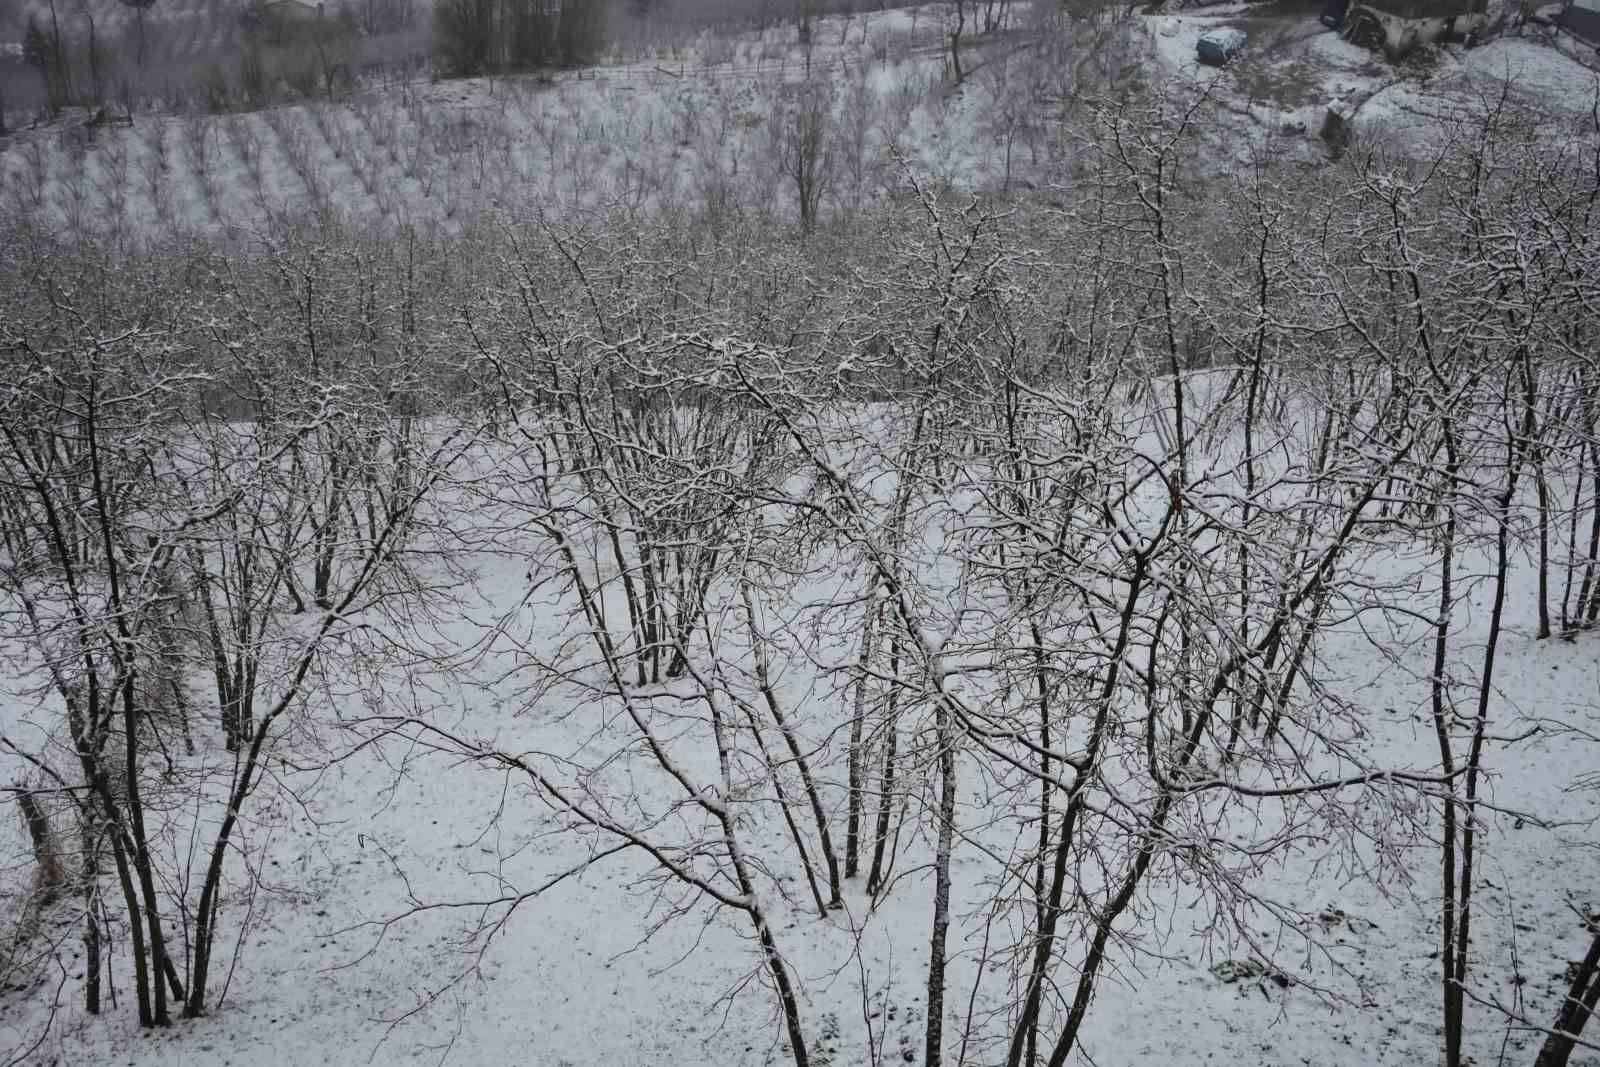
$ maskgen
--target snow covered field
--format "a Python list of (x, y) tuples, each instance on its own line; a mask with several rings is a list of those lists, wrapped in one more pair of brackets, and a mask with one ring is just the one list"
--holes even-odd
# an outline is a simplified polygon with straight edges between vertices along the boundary
[[(82, 974), (70, 929), (61, 929), (65, 1000), (44, 1045), (28, 1061), (75, 1063), (782, 1063), (790, 1058), (747, 930), (709, 911), (638, 852), (604, 856), (615, 841), (575, 831), (518, 773), (408, 742), (408, 729), (371, 745), (373, 694), (346, 693), (336, 677), (305, 711), (318, 725), (279, 744), (270, 788), (252, 804), (244, 836), (259, 889), (236, 888), (227, 905), (238, 968), (209, 1018), (144, 1032), (125, 1009), (91, 1021), (75, 1001)], [(1264, 856), (1231, 853), (1285, 820), (1278, 803), (1244, 800), (1204, 838), (1241, 880), (1231, 891), (1177, 868), (1149, 878), (1097, 995), (1077, 1055), (1093, 1064), (1195, 1063), (1432, 1063), (1437, 1060), (1437, 813), (1421, 794), (1381, 787), (1349, 789), (1294, 817), (1299, 827)], [(1473, 990), (1540, 1021), (1554, 1015), (1565, 959), (1579, 957), (1595, 859), (1584, 843), (1597, 810), (1592, 780), (1599, 677), (1589, 638), (1536, 640), (1531, 569), (1520, 563), (1512, 580), (1491, 708), (1474, 937)], [(570, 597), (527, 593), (539, 551), (500, 535), (501, 549), (469, 551), (459, 608), (425, 634), (458, 650), (491, 644), (489, 657), (468, 671), (390, 669), (388, 696), (475, 747), (606, 769), (604, 786), (584, 773), (586, 794), (624, 799), (667, 839), (694, 827), (659, 821), (683, 800), (639, 746), (615, 702), (586, 677), (565, 694), (540, 673), (574, 637)], [(896, 883), (875, 905), (859, 879), (846, 882), (843, 907), (821, 918), (808, 906), (799, 865), (760, 777), (739, 797), (742, 834), (773, 884), (762, 892), (801, 995), (814, 1063), (921, 1061), (932, 875), (926, 736), (910, 731), (910, 813)], [(1017, 936), (1015, 915), (993, 922), (995, 865), (1027, 840), (1010, 827), (1018, 800), (998, 793), (983, 753), (963, 744), (953, 886), (947, 1034), (970, 1062), (996, 1062), (996, 1030), (1010, 997), (1003, 973), (979, 964)], [(1378, 613), (1328, 627), (1316, 671), (1326, 698), (1352, 702), (1354, 730), (1324, 776), (1381, 768), (1427, 774), (1439, 761), (1428, 710), (1428, 628), (1374, 628)], [(778, 692), (801, 725), (836, 837), (844, 821), (848, 694), (815, 665), (852, 659), (851, 634), (788, 649)], [(672, 726), (674, 759), (701, 781), (718, 778), (707, 725), (661, 699), (696, 687), (674, 682), (639, 696)], [(1510, 1029), (1494, 1010), (1475, 1009), (1467, 1037), (1476, 1062), (1530, 1062), (1537, 1036)], [(760, 595), (773, 613), (848, 597), (860, 578), (845, 560), (822, 560), (788, 596)], [(1481, 581), (1457, 604), (1459, 657), (1448, 670), (1470, 678), (1486, 630), (1489, 587)], [(49, 971), (8, 995), (8, 1032), (19, 1045), (35, 1037), (57, 983)], [(1429, 573), (1434, 554), (1400, 540), (1370, 563), (1402, 586)], [(195, 765), (227, 763), (214, 715), (202, 712)], [(500, 518), (476, 505), (452, 529), (469, 545), (486, 541)], [(46, 717), (14, 693), (7, 706), (7, 737)], [(749, 670), (749, 643), (731, 639), (721, 656), (728, 671)], [(1462, 573), (1483, 573), (1491, 561), (1475, 551)], [(1401, 608), (1428, 612), (1426, 589)], [(955, 577), (933, 556), (929, 580)], [(521, 461), (501, 456), (489, 466), (516, 470)], [(1232, 978), (1228, 963), (1264, 968)], [(862, 412), (882, 428), (890, 412)]]
[[(1005, 33), (970, 40), (966, 83), (951, 89), (942, 9), (896, 9), (819, 21), (808, 56), (791, 25), (733, 36), (706, 35), (668, 50), (543, 79), (517, 77), (368, 87), (343, 97), (228, 115), (140, 113), (131, 128), (82, 129), (77, 118), (0, 141), (0, 193), (8, 211), (35, 214), (75, 231), (130, 236), (176, 228), (247, 236), (277, 218), (310, 214), (361, 225), (438, 225), (454, 232), (490, 211), (591, 211), (619, 205), (639, 214), (795, 216), (797, 207), (784, 160), (803, 82), (816, 80), (831, 119), (821, 195), (825, 216), (843, 222), (898, 182), (898, 159), (954, 189), (1005, 193), (1057, 183), (1075, 155), (1067, 130), (1078, 107), (1102, 94), (1125, 91), (1131, 75), (1162, 88), (1174, 102), (1209, 93), (1214, 156), (1231, 166), (1264, 142), (1307, 165), (1322, 165), (1329, 151), (1316, 137), (1329, 104), (1340, 106), (1364, 135), (1417, 146), (1481, 111), (1509, 83), (1513, 102), (1581, 119), (1593, 95), (1595, 72), (1543, 42), (1506, 36), (1474, 50), (1449, 45), (1425, 68), (1396, 70), (1303, 15), (1266, 17), (1211, 6), (1202, 14), (1165, 14), (1114, 21), (1041, 23), (1025, 8), (1014, 11)], [(1245, 53), (1221, 72), (1195, 63), (1195, 41), (1207, 28), (1241, 24), (1253, 34)]]
[[(154, 1033), (139, 1031), (125, 1011), (91, 1023), (69, 1004), (42, 1060), (59, 1062), (293, 1064), (353, 1062), (607, 1064), (788, 1062), (769, 998), (753, 987), (728, 1006), (718, 1002), (758, 965), (744, 931), (684, 919), (638, 947), (655, 893), (633, 887), (651, 868), (639, 859), (611, 858), (524, 903), (482, 955), (466, 938), (483, 917), (476, 907), (422, 916), (379, 936), (358, 924), (389, 919), (408, 908), (408, 891), (429, 902), (481, 900), (536, 886), (584, 858), (583, 844), (538, 838), (551, 827), (548, 813), (503, 776), (417, 757), (405, 777), (370, 757), (285, 783), (300, 789), (317, 780), (303, 811), (258, 810), (273, 828), (271, 892), (259, 897), (234, 988), (215, 1017)], [(1316, 841), (1273, 859), (1257, 889), (1308, 915), (1304, 939), (1265, 920), (1251, 930), (1294, 986), (1253, 978), (1226, 984), (1210, 971), (1217, 962), (1257, 955), (1213, 924), (1207, 908), (1181, 880), (1153, 892), (1145, 908), (1163, 916), (1162, 959), (1119, 964), (1099, 993), (1082, 1046), (1096, 1063), (1408, 1064), (1437, 1062), (1437, 924), (1429, 849), (1414, 847), (1405, 863), (1417, 885), (1386, 877), (1387, 897), (1346, 870), (1319, 871)], [(1568, 904), (1587, 905), (1593, 856), (1562, 844), (1583, 829), (1514, 828), (1519, 813), (1584, 825), (1596, 815), (1592, 791), (1569, 791), (1593, 773), (1597, 671), (1583, 643), (1533, 642), (1524, 612), (1506, 649), (1495, 730), (1513, 736), (1543, 722), (1540, 736), (1491, 749), (1492, 800), (1510, 812), (1488, 816), (1474, 984), (1542, 1021), (1554, 1012), (1566, 959), (1581, 957), (1586, 938)], [(887, 1062), (920, 1061), (929, 907), (926, 877), (913, 877), (873, 915), (859, 883), (847, 888), (846, 910), (823, 920), (799, 908), (786, 909), (779, 936), (804, 990), (814, 1040), (837, 1049), (831, 1063), (870, 1064), (868, 1022)], [(1388, 766), (1426, 767), (1436, 758), (1417, 688), (1371, 668), (1375, 653), (1354, 641), (1336, 666), (1370, 702), (1370, 757)], [(981, 857), (956, 852), (959, 910), (977, 910), (952, 938), (951, 988), (962, 991), (950, 1024), (960, 1032), (982, 937)], [(464, 721), (508, 747), (575, 748), (594, 728), (584, 718), (554, 730), (473, 705)], [(1477, 1062), (1497, 1062), (1507, 1027), (1493, 1012), (1480, 1010), (1469, 1033)], [(30, 1039), (41, 1018), (12, 997), (12, 1033)], [(1531, 1063), (1538, 1035), (1511, 1033), (1507, 1062)], [(961, 821), (981, 824), (987, 813), (975, 799)], [(502, 572), (494, 584), (510, 591), (522, 575)], [(501, 826), (488, 823), (508, 803)]]
[[(140, 115), (131, 129), (24, 131), (0, 148), (0, 656), (0, 846), (0, 1064), (768, 1064), (1025, 1063), (1445, 1064), (1444, 924), (1467, 946), (1460, 1063), (1532, 1065), (1592, 943), (1599, 801), (1600, 381), (1594, 366), (1591, 74), (1538, 42), (1506, 38), (1399, 77), (1306, 19), (1253, 27), (1255, 47), (1219, 73), (1192, 63), (1197, 34), (1250, 13), (1211, 10), (1012, 28), (967, 50), (965, 85), (949, 87), (938, 10), (895, 10), (820, 23), (809, 60), (788, 26), (556, 77), (428, 83), (231, 116)], [(170, 1026), (139, 1025), (135, 941), (158, 929), (174, 966)], [(803, 241), (796, 136), (825, 101), (827, 180)], [(1342, 158), (1315, 136), (1329, 101), (1361, 99)], [(1483, 105), (1509, 86), (1516, 122), (1485, 122)], [(87, 1012), (90, 943), (100, 953), (101, 1013)], [(25, 798), (45, 806), (51, 845), (38, 847)]]

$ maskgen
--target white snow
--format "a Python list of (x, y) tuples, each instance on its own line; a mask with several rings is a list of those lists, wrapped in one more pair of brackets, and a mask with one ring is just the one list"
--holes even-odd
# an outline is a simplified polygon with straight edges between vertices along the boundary
[[(77, 1004), (76, 931), (47, 925), (65, 971), (63, 1010), (32, 1062), (255, 1065), (346, 1064), (734, 1065), (788, 1062), (748, 926), (695, 902), (634, 851), (594, 860), (615, 841), (574, 831), (523, 778), (393, 739), (330, 761), (353, 745), (333, 720), (365, 713), (372, 694), (333, 686), (314, 734), (290, 738), (270, 788), (245, 812), (250, 862), (264, 874), (257, 898), (227, 900), (225, 937), (238, 937), (238, 967), (210, 1017), (141, 1033), (119, 986), (119, 1007), (91, 1020)], [(778, 30), (737, 39), (729, 62), (650, 56), (556, 79), (449, 82), (212, 119), (140, 114), (133, 129), (21, 134), (0, 152), (0, 211), (36, 211), (61, 226), (245, 230), (272, 211), (309, 205), (378, 227), (410, 218), (461, 229), (484, 209), (633, 203), (641, 213), (704, 203), (717, 179), (745, 181), (754, 201), (788, 214), (787, 189), (760, 160), (781, 88), (804, 76), (800, 50)], [(1156, 1064), (1409, 1065), (1437, 1062), (1437, 855), (1399, 833), (1423, 807), (1366, 793), (1364, 805), (1306, 829), (1298, 847), (1240, 867), (1265, 903), (1229, 917), (1212, 914), (1201, 888), (1171, 874), (1152, 878), (1135, 906), (1154, 937), (1151, 953), (1116, 955), (1085, 1027), (1082, 1061), (1110, 1067)], [(1570, 907), (1590, 907), (1598, 857), (1571, 844), (1600, 811), (1593, 779), (1600, 726), (1600, 663), (1588, 632), (1571, 641), (1533, 639), (1531, 566), (1519, 559), (1496, 683), (1474, 987), (1545, 1020), (1563, 987), (1557, 973), (1587, 940)], [(1480, 108), (1508, 81), (1517, 97), (1581, 115), (1594, 98), (1595, 74), (1543, 43), (1513, 38), (1442, 50), (1426, 81), (1330, 34), (1305, 31), (1277, 54), (1250, 44), (1237, 64), (1216, 71), (1196, 63), (1196, 42), (1249, 13), (1238, 6), (1141, 18), (1130, 31), (1175, 93), (1213, 92), (1245, 121), (1223, 133), (1242, 138), (1299, 124), (1295, 142), (1310, 153), (1324, 107), (1338, 101), (1363, 129), (1422, 139)], [(797, 976), (817, 1064), (917, 1062), (930, 907), (929, 841), (909, 841), (900, 886), (874, 911), (859, 881), (847, 886), (845, 909), (816, 917), (770, 804), (745, 803), (738, 780), (725, 798), (790, 895), (762, 893)], [(528, 594), (531, 560), (484, 549), (473, 557), (475, 608), (439, 623), (439, 639), (462, 649), (484, 643), (490, 620), (515, 619), (471, 673), (427, 679), (437, 720), (535, 761), (614, 756), (586, 785), (597, 799), (670, 807), (671, 783), (626, 745), (620, 713), (601, 699), (530, 699), (515, 675), (578, 633), (570, 605), (552, 587)], [(958, 93), (943, 90), (937, 9), (864, 15), (841, 47), (832, 23), (816, 33), (841, 118), (855, 93), (874, 104), (864, 155), (880, 168), (892, 148), (956, 188), (998, 188), (997, 59)], [(1331, 636), (1322, 669), (1365, 709), (1359, 758), (1389, 768), (1427, 769), (1436, 763), (1420, 629), (1372, 635), (1356, 617)], [(991, 857), (1015, 844), (975, 834), (956, 848), (950, 1025), (959, 1034), (980, 962)], [(24, 749), (42, 749), (59, 711), (26, 682), (27, 659), (9, 649), (0, 730)], [(797, 710), (827, 696), (819, 664), (849, 662), (853, 635), (819, 631), (814, 648), (781, 650), (779, 693)], [(683, 774), (717, 780), (704, 725), (681, 712), (681, 693), (664, 684), (637, 697), (685, 749)], [(57, 972), (45, 985), (0, 992), (0, 1057), (44, 1026)], [(1496, 1063), (1503, 1042), (1526, 1064), (1538, 1039), (1475, 1007), (1468, 1040), (1477, 1064)], [(965, 601), (924, 638), (938, 684), (957, 681), (961, 621), (985, 609)], [(30, 872), (21, 822), (0, 818), (0, 921)], [(1247, 956), (1268, 957), (1295, 981), (1218, 981), (1212, 965)], [(1325, 864), (1328, 833), (1347, 834), (1372, 872)], [(197, 766), (220, 768), (228, 761), (213, 720), (202, 732)], [(977, 785), (959, 801), (963, 826), (986, 824), (990, 800)], [(818, 599), (856, 595), (855, 561), (840, 558), (838, 588), (800, 590)], [(1284, 100), (1252, 93), (1253, 63), (1283, 74)], [(1464, 611), (1468, 635), (1483, 634), (1488, 601), (1478, 592)], [(174, 862), (187, 847), (185, 815), (176, 815), (163, 844)], [(1221, 390), (1221, 374), (1187, 379), (1201, 409)], [(1400, 544), (1383, 564), (1399, 572), (1432, 550)], [(15, 753), (0, 747), (0, 787), (28, 773)], [(1313, 917), (1302, 929), (1277, 921), (1268, 905)], [(1162, 453), (1152, 403), (1141, 446)], [(1217, 456), (1242, 449), (1226, 426), (1212, 443)], [(574, 873), (511, 909), (504, 898)], [(489, 519), (475, 506), (461, 507), (465, 534)], [(976, 999), (976, 1013), (1002, 1009), (991, 984)], [(804, 740), (820, 749), (843, 742), (819, 728)], [(825, 783), (837, 823), (843, 788)], [(894, 479), (882, 470), (873, 491), (892, 495)], [(878, 173), (864, 197), (894, 183)], [(1261, 804), (1240, 819), (1275, 817)]]

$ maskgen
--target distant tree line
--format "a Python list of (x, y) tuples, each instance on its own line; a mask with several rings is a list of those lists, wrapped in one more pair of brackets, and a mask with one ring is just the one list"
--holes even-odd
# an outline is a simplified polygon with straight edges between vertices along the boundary
[(190, 104), (213, 112), (253, 106), (281, 96), (324, 95), (353, 85), (357, 71), (386, 67), (416, 68), (432, 46), (427, 7), (410, 0), (330, 0), (326, 3), (286, 4), (255, 0), (225, 8), (167, 10), (158, 0), (123, 0), (110, 12), (81, 5), (46, 4), (10, 20), (0, 0), (0, 26), (15, 24), (21, 43), (14, 56), (0, 56), (0, 131), (6, 127), (7, 112), (46, 110), (52, 115), (67, 107), (133, 109)]
[(552, 65), (571, 66), (591, 61), (603, 45), (605, 33), (605, 0), (439, 0), (435, 8), (436, 56), (445, 73), (460, 75)]

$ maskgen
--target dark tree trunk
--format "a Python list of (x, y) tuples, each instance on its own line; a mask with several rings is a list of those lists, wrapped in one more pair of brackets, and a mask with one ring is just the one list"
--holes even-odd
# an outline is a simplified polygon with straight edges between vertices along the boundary
[(30, 792), (17, 792), (16, 796), (28, 831), (40, 877), (40, 899), (44, 904), (54, 901), (60, 887), (61, 872), (48, 817), (38, 799)]
[(946, 943), (949, 920), (951, 881), (950, 868), (954, 834), (956, 777), (954, 716), (947, 700), (940, 700), (936, 712), (940, 794), (935, 869), (934, 907), (927, 986), (927, 1011), (924, 1062), (928, 1067), (938, 1067), (942, 1062), (942, 1035), (945, 985)]
[(867, 885), (868, 893), (875, 898), (886, 876), (885, 855), (889, 834), (897, 765), (897, 728), (898, 674), (900, 663), (900, 643), (897, 634), (890, 642), (890, 676), (897, 680), (891, 684), (888, 700), (888, 712), (884, 721), (885, 744), (875, 829), (873, 858)]
[(858, 875), (861, 825), (863, 817), (864, 787), (866, 755), (863, 749), (867, 678), (874, 652), (876, 613), (872, 600), (875, 583), (869, 579), (861, 648), (858, 660), (858, 671), (850, 733), (848, 768), (848, 806), (846, 836), (845, 878), (854, 878)]
[(84, 929), (82, 937), (85, 949), (85, 1010), (92, 1015), (98, 1015), (101, 1010), (101, 951), (98, 854), (99, 850), (99, 835), (94, 826), (92, 812), (84, 812), (82, 825), (83, 855), (82, 888), (84, 912)]
[(1600, 929), (1591, 925), (1594, 935), (1587, 955), (1577, 969), (1565, 999), (1559, 1011), (1552, 1031), (1548, 1034), (1535, 1063), (1535, 1067), (1566, 1067), (1579, 1035), (1592, 1014), (1600, 997)]

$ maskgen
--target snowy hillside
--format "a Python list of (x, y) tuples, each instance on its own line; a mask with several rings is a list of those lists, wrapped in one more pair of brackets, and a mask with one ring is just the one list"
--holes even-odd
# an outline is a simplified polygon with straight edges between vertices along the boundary
[[(1014, 10), (951, 57), (949, 8), (864, 13), (719, 36), (557, 75), (369, 84), (345, 96), (214, 115), (137, 113), (131, 126), (41, 122), (0, 149), (0, 1064), (963, 1064), (1526, 1065), (1600, 1063), (1596, 821), (1600, 816), (1600, 373), (1594, 364), (1599, 176), (1589, 70), (1532, 35), (1440, 49), (1396, 70), (1291, 10), (1227, 8), (1087, 18)], [(1194, 64), (1199, 33), (1240, 23), (1251, 44), (1223, 69)], [(1350, 120), (1337, 145), (1318, 135), (1330, 103)]]
[[(177, 228), (237, 236), (301, 214), (366, 226), (438, 225), (455, 232), (492, 211), (591, 211), (618, 205), (637, 213), (792, 218), (800, 212), (791, 175), (796, 125), (816, 111), (828, 115), (817, 196), (822, 215), (843, 221), (893, 191), (900, 179), (900, 159), (952, 189), (1008, 195), (1058, 184), (1078, 160), (1068, 131), (1103, 101), (1155, 89), (1175, 107), (1201, 101), (1210, 167), (1237, 165), (1264, 147), (1307, 166), (1325, 165), (1331, 149), (1319, 136), (1330, 105), (1348, 117), (1358, 136), (1402, 149), (1436, 142), (1495, 103), (1505, 86), (1518, 112), (1582, 122), (1592, 100), (1596, 73), (1546, 42), (1507, 36), (1470, 50), (1454, 44), (1399, 70), (1323, 28), (1310, 14), (1233, 13), (1213, 7), (1204, 14), (1167, 14), (1112, 21), (1046, 20), (1023, 9), (1000, 33), (971, 40), (964, 83), (952, 87), (940, 8), (888, 10), (820, 21), (808, 49), (791, 24), (726, 36), (711, 34), (549, 78), (516, 77), (428, 83), (414, 70), (326, 101), (314, 70), (309, 101), (218, 115), (205, 112), (206, 89), (189, 111), (138, 113), (131, 126), (85, 127), (82, 113), (0, 141), (0, 191), (7, 209), (79, 232), (133, 237)], [(1237, 23), (1253, 33), (1245, 53), (1221, 71), (1195, 62), (1195, 42), (1205, 30)]]

